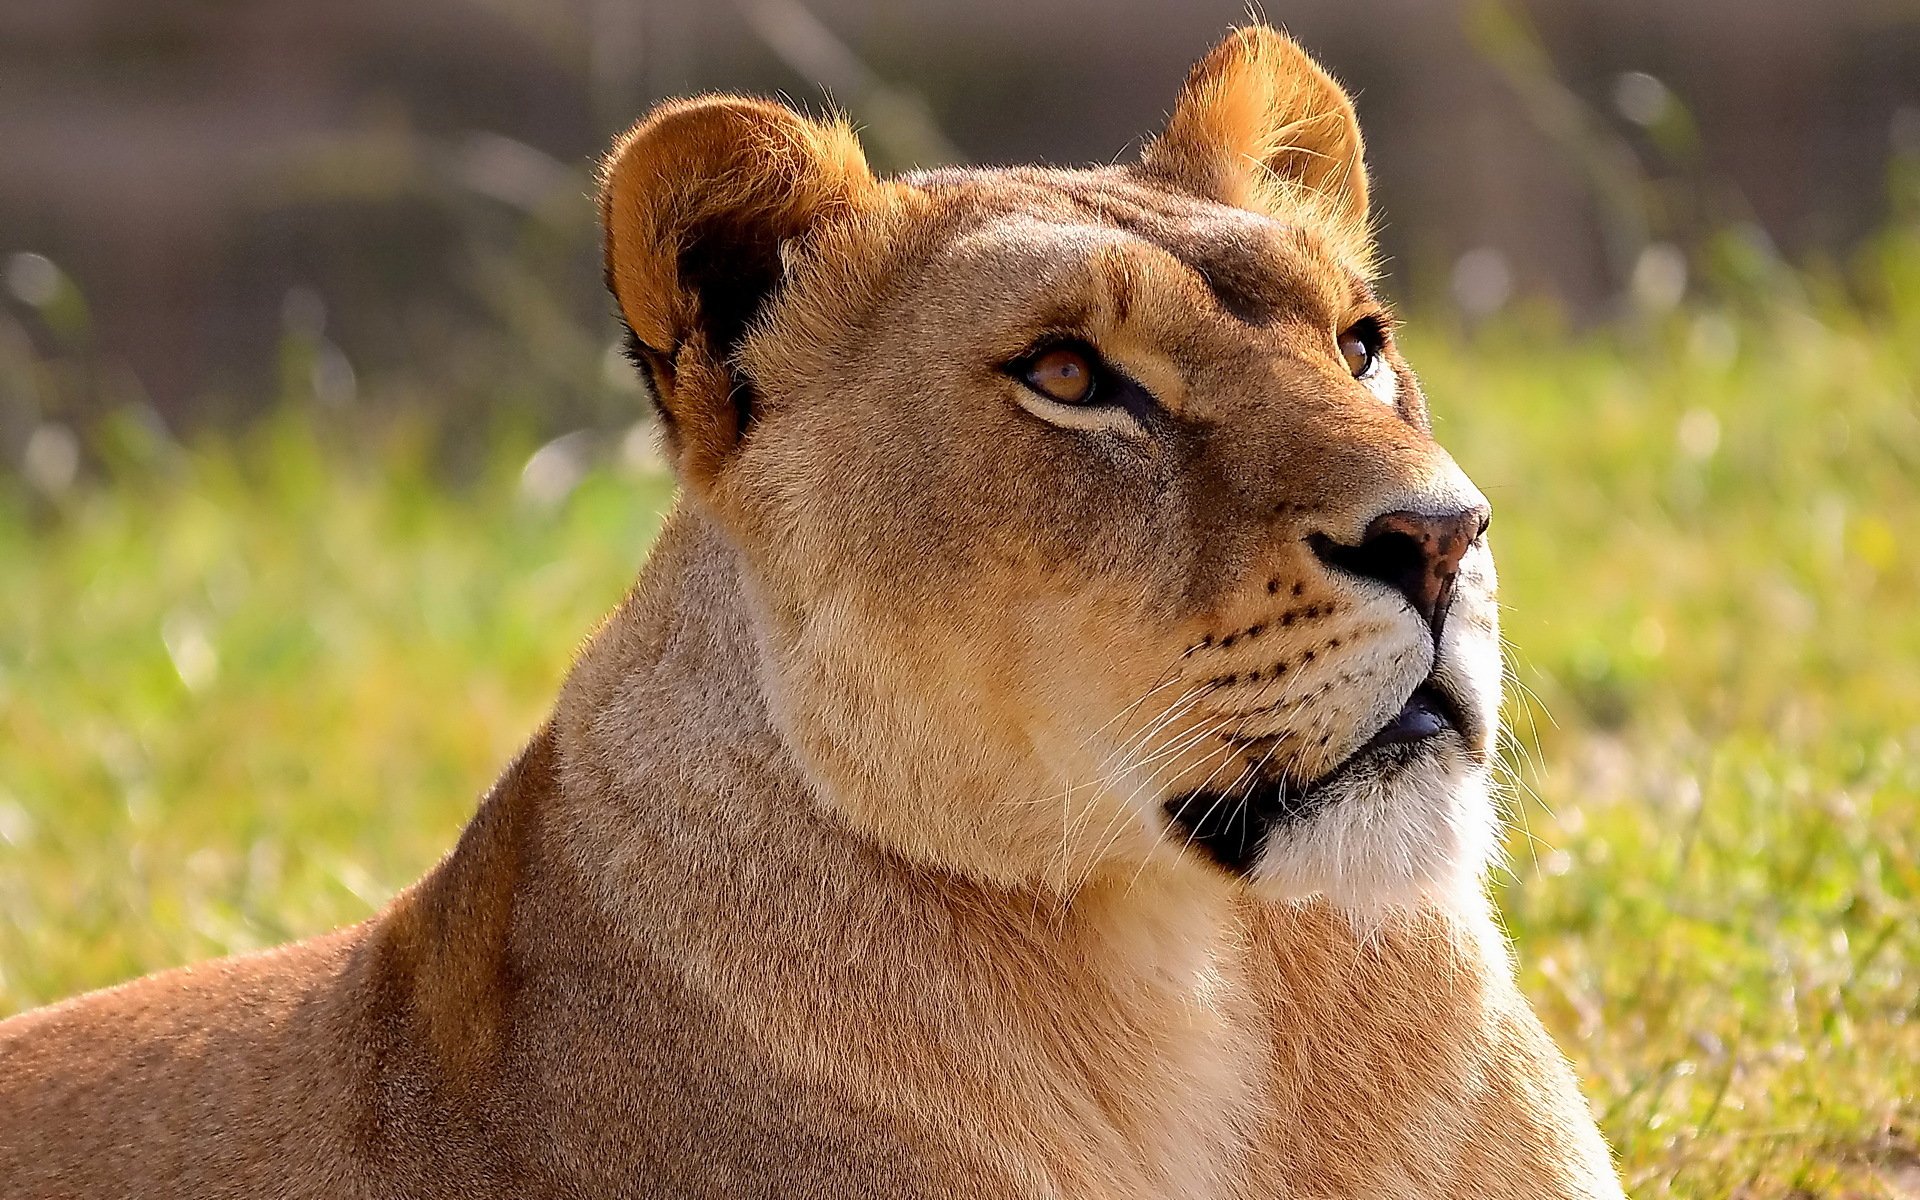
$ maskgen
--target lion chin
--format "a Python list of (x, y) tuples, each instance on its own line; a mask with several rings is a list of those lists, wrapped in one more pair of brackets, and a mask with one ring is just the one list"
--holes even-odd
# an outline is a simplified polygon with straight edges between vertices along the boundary
[(1391, 910), (1435, 903), (1466, 910), (1482, 889), (1485, 867), (1494, 851), (1497, 828), (1489, 768), (1468, 755), (1426, 697), (1416, 694), (1402, 713), (1327, 774), (1302, 784), (1275, 774), (1250, 779), (1231, 789), (1184, 791), (1163, 803), (1171, 838), (1183, 849), (1199, 850), (1224, 869), (1245, 878), (1263, 897), (1286, 902), (1321, 896), (1359, 918), (1374, 919)]
[(1484, 867), (1494, 846), (1495, 822), (1487, 769), (1445, 762), (1446, 751), (1422, 751), (1405, 755), (1384, 755), (1375, 769), (1351, 771), (1321, 786), (1322, 812), (1271, 836), (1249, 878), (1260, 892), (1282, 900), (1322, 895), (1352, 914), (1375, 918), (1390, 910), (1434, 903), (1461, 908), (1483, 888)]
[(1370, 919), (1391, 910), (1435, 903), (1462, 907), (1481, 890), (1485, 866), (1494, 847), (1496, 824), (1488, 768), (1471, 763), (1455, 746), (1373, 741), (1326, 776), (1301, 786), (1283, 779), (1261, 778), (1233, 792), (1189, 791), (1165, 801), (1166, 815), (1180, 844), (1201, 849), (1227, 870), (1243, 875), (1260, 894), (1282, 902), (1322, 896), (1356, 916)]

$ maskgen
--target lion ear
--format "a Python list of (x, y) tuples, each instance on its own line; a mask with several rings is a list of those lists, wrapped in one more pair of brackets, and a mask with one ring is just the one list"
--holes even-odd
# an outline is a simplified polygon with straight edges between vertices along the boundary
[(777, 104), (740, 97), (722, 96), (664, 103), (621, 138), (603, 163), (600, 197), (607, 283), (617, 302), (637, 365), (649, 376), (682, 478), (699, 483), (713, 476), (748, 429), (753, 403), (749, 382), (737, 376), (731, 357), (752, 322), (784, 280), (787, 244), (808, 234), (820, 221), (865, 205), (877, 187), (856, 139), (844, 124), (816, 122)]
[(1364, 234), (1367, 218), (1367, 187), (1362, 138), (1351, 101), (1338, 84), (1287, 36), (1263, 25), (1236, 30), (1191, 70), (1164, 133), (1145, 149), (1142, 171), (1189, 192), (1237, 206), (1272, 212), (1285, 204), (1284, 191), (1304, 192), (1320, 200), (1329, 216)]

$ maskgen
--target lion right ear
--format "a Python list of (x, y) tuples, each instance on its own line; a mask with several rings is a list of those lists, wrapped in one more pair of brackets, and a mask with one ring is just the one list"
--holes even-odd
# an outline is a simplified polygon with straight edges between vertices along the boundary
[(1146, 148), (1140, 168), (1158, 179), (1222, 203), (1277, 213), (1285, 210), (1287, 194), (1315, 198), (1326, 214), (1359, 242), (1369, 242), (1367, 179), (1362, 138), (1351, 100), (1335, 80), (1287, 35), (1257, 24), (1234, 31), (1191, 70), (1164, 133)]
[(628, 330), (635, 362), (650, 378), (681, 478), (693, 484), (710, 480), (745, 434), (752, 417), (751, 387), (736, 374), (731, 357), (751, 323), (782, 282), (788, 242), (805, 236), (819, 221), (868, 205), (878, 187), (853, 134), (844, 124), (815, 122), (777, 104), (740, 97), (722, 96), (664, 103), (620, 139), (602, 165), (600, 198), (606, 278)]

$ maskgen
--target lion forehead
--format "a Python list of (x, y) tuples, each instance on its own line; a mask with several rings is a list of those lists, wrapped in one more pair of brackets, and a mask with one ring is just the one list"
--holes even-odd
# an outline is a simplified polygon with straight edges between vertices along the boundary
[(1099, 278), (1098, 267), (1134, 277), (1147, 276), (1181, 294), (1192, 284), (1205, 290), (1194, 296), (1208, 308), (1258, 328), (1291, 321), (1323, 326), (1370, 294), (1364, 264), (1347, 262), (1336, 239), (1317, 232), (1312, 214), (1272, 215), (1168, 191), (1094, 169), (1090, 171), (947, 172), (924, 183), (944, 219), (930, 218), (920, 288), (934, 291), (964, 271), (978, 292), (965, 298), (978, 308), (1052, 288), (1082, 286)]

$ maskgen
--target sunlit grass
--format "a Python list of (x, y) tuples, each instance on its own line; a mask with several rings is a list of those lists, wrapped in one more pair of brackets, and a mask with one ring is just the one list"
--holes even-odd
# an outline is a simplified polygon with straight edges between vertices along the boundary
[[(1806, 298), (1686, 312), (1599, 334), (1566, 334), (1548, 320), (1515, 317), (1471, 335), (1409, 334), (1447, 442), (1493, 500), (1514, 675), (1510, 862), (1497, 881), (1530, 995), (1581, 1068), (1636, 1196), (1920, 1195), (1920, 565), (1920, 248), (1895, 242), (1869, 277), (1881, 294), (1870, 307)], [(244, 435), (179, 449), (109, 428), (104, 473), (52, 498), (0, 486), (0, 1013), (198, 957), (248, 949), (358, 919), (443, 853), (483, 787), (544, 713), (571, 653), (628, 582), (668, 500), (665, 479), (604, 457), (573, 487), (521, 476), (531, 445), (504, 443), (480, 477), (446, 487), (405, 435), (341, 439), (318, 417), (291, 415)]]
[[(1634, 1196), (1920, 1196), (1920, 574), (1920, 290), (1870, 317), (1842, 303), (1773, 303), (1754, 313), (1694, 312), (1637, 332), (1571, 339), (1516, 321), (1463, 343), (1427, 339), (1415, 351), (1450, 445), (1493, 500), (1511, 664), (1523, 689), (1508, 698), (1517, 770), (1509, 873), (1498, 895), (1522, 956), (1524, 985), (1589, 1082)], [(1896, 279), (1916, 262), (1911, 244), (1890, 250), (1881, 279)]]

